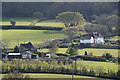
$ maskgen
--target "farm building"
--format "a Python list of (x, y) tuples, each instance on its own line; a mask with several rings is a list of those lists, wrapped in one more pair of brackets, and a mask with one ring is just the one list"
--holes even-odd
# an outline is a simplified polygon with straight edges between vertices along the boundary
[(7, 58), (12, 59), (16, 58), (20, 58), (21, 60), (22, 56), (21, 53), (8, 53)]
[(99, 34), (96, 32), (92, 34), (93, 35), (88, 34), (81, 37), (80, 40), (80, 44), (104, 44), (105, 43), (104, 38), (105, 37), (101, 37), (103, 36), (99, 33)]
[(25, 51), (21, 53), (23, 59), (29, 59), (33, 58), (34, 55), (37, 59), (38, 57), (38, 55), (33, 53), (34, 52), (29, 51)]
[(10, 59), (18, 58), (21, 59), (27, 59), (38, 58), (38, 55), (33, 53), (34, 52), (28, 51), (23, 51), (25, 52), (17, 53), (8, 53), (7, 57)]
[(4, 59), (6, 57), (7, 53), (1, 53), (2, 59)]
[(22, 52), (27, 51), (32, 51), (30, 52), (36, 53), (38, 48), (37, 45), (34, 44), (30, 42), (26, 44), (21, 44), (19, 49), (21, 49), (18, 51)]

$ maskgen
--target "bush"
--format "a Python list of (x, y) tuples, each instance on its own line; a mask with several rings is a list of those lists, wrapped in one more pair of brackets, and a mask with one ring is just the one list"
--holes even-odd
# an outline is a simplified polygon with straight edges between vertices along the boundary
[[(15, 59), (10, 61), (7, 60), (3, 61), (2, 66), (2, 71), (3, 73), (7, 73), (11, 72), (15, 73), (14, 71), (18, 70), (16, 71), (21, 72), (26, 72), (28, 73), (37, 72), (41, 73), (39, 72), (46, 72), (50, 73), (48, 72), (61, 73), (67, 73), (72, 74), (72, 72), (76, 74), (86, 75), (97, 76), (102, 76), (115, 78), (116, 76), (115, 72), (114, 71), (110, 71), (109, 69), (109, 74), (108, 76), (106, 71), (105, 73), (104, 67), (100, 67), (100, 66), (93, 68), (95, 69), (91, 68), (87, 68), (87, 67), (82, 65), (81, 63), (80, 68), (77, 68), (80, 66), (77, 66), (76, 71), (75, 68), (75, 63), (73, 62), (69, 63), (69, 61), (64, 62), (64, 60), (59, 62), (57, 60), (53, 59), (52, 60), (48, 59), (42, 60), (44, 59), (23, 59), (25, 60), (19, 59)], [(72, 66), (73, 64), (73, 68)], [(119, 75), (119, 72), (118, 73)]]
[(8, 74), (4, 76), (5, 77), (1, 79), (3, 80), (21, 80), (22, 79), (27, 80), (31, 80), (29, 75), (24, 75), (24, 74), (17, 71), (13, 71), (15, 72), (9, 73)]

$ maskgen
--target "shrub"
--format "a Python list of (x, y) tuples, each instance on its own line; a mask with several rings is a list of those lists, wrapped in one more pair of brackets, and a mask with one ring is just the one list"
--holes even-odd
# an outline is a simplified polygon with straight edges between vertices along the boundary
[(25, 75), (22, 73), (17, 72), (19, 71), (15, 71), (11, 73), (8, 73), (8, 74), (4, 76), (5, 77), (1, 79), (4, 80), (22, 80), (20, 79), (24, 80), (22, 79), (27, 80), (31, 80), (30, 76), (29, 75)]

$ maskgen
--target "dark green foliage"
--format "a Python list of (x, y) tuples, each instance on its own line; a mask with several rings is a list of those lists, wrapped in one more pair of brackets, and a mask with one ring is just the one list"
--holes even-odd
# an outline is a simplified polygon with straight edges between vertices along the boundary
[(58, 50), (58, 46), (57, 46), (59, 43), (55, 41), (51, 41), (53, 42), (50, 42), (49, 49), (49, 53), (50, 53), (52, 58), (56, 58), (57, 57), (56, 53)]
[(15, 46), (14, 51), (15, 53), (19, 53), (19, 47), (17, 46)]
[(56, 18), (57, 20), (63, 23), (64, 23), (65, 26), (68, 27), (76, 26), (81, 25), (85, 23), (85, 18), (84, 20), (83, 15), (78, 12), (63, 12), (59, 14), (58, 15)]
[(88, 71), (86, 67), (83, 67), (81, 71), (82, 74), (84, 75), (88, 75)]
[(15, 71), (10, 73), (9, 73), (2, 78), (2, 80), (23, 80), (21, 79), (27, 80), (31, 80), (29, 75), (25, 75), (22, 73)]
[[(72, 64), (68, 62), (63, 63), (63, 61), (60, 61), (58, 64), (56, 60), (49, 61), (45, 60), (44, 61), (36, 59), (28, 60), (30, 59), (21, 60), (23, 59), (15, 59), (11, 61), (5, 60), (3, 61), (2, 66), (2, 72), (4, 73), (15, 72), (13, 71), (24, 72), (22, 73), (26, 72), (30, 73), (35, 72), (46, 72), (50, 73), (48, 72), (55, 73), (69, 73), (71, 74), (73, 72), (75, 74), (87, 75), (94, 76), (98, 76), (111, 77), (112, 75), (112, 78), (116, 78), (116, 73), (112, 71), (110, 71), (107, 73), (105, 73), (104, 68), (105, 67), (97, 67), (93, 69), (92, 67), (90, 70), (86, 67), (88, 66), (84, 66), (80, 65), (80, 69), (76, 68), (76, 71), (75, 68), (75, 62), (72, 63)], [(20, 76), (17, 77), (21, 77), (21, 75), (24, 76), (20, 73), (19, 72)], [(72, 66), (73, 63), (73, 68)], [(96, 71), (98, 72), (95, 72)], [(25, 76), (24, 77), (25, 79)]]
[(72, 44), (72, 46), (68, 48), (66, 53), (70, 54), (71, 56), (79, 54), (78, 53), (78, 47), (74, 44)]
[(12, 19), (11, 19), (10, 23), (12, 24), (12, 27), (15, 27), (16, 21)]
[(106, 60), (108, 60), (113, 57), (112, 56), (110, 53), (106, 53), (102, 56), (108, 59)]
[(85, 55), (87, 55), (87, 51), (85, 51)]
[(21, 3), (16, 2), (6, 3), (8, 2), (3, 2), (2, 6), (3, 17), (7, 17), (5, 16), (10, 17), (30, 17), (34, 14), (32, 13), (39, 11), (44, 13), (45, 15), (46, 16), (50, 18), (55, 18), (57, 14), (58, 14), (65, 11), (74, 11), (74, 12), (78, 11), (85, 16), (85, 17), (87, 21), (90, 21), (96, 18), (93, 17), (93, 15), (108, 14), (109, 14), (115, 11), (116, 10), (118, 10), (118, 6), (117, 2), (113, 3), (112, 1), (112, 3), (106, 2), (108, 3), (102, 2), (92, 2), (94, 3), (90, 2), (85, 2), (87, 3), (81, 2), (72, 2), (74, 3), (67, 2), (63, 2), (62, 4), (58, 2), (57, 3), (55, 2), (33, 2), (35, 3), (27, 2), (19, 2)]
[(118, 80), (120, 79), (120, 70), (118, 70), (117, 75)]

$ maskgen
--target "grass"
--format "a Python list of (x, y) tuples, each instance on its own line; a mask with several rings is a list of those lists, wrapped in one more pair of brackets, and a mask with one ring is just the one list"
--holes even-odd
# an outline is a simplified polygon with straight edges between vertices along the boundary
[(112, 37), (108, 38), (110, 39), (105, 39), (108, 40), (119, 40), (120, 38), (120, 36), (116, 36)]
[[(16, 21), (16, 25), (30, 25), (31, 23), (34, 19), (35, 18), (14, 18), (10, 17), (12, 18), (8, 17), (10, 18), (3, 18), (2, 23), (0, 23), (0, 24), (5, 25), (11, 25), (10, 22), (11, 19), (14, 19)], [(59, 22), (58, 22), (55, 20), (46, 20), (44, 21), (38, 22), (38, 23), (34, 25), (36, 26), (42, 26), (55, 27), (65, 27), (63, 23)]]
[[(111, 53), (109, 54), (116, 56), (117, 58), (120, 50), (120, 49), (103, 49), (89, 48), (85, 48), (83, 49), (79, 49), (78, 52), (79, 55), (84, 55), (85, 51), (88, 51), (86, 52), (91, 53), (92, 51), (94, 57), (95, 56), (102, 56), (103, 54), (103, 52), (104, 54), (106, 50), (107, 53)], [(58, 48), (58, 49), (57, 53), (61, 53), (65, 54), (65, 53), (67, 49), (68, 48)], [(50, 51), (47, 49), (42, 49), (41, 51), (46, 52)]]
[[(43, 73), (23, 73), (26, 75), (30, 75), (30, 78), (39, 78), (41, 80), (40, 78), (45, 78), (42, 80), (49, 80), (47, 79), (52, 80), (57, 80), (55, 79), (60, 80), (70, 80), (70, 77), (72, 80), (72, 75), (59, 74), (55, 74)], [(111, 79), (106, 79), (94, 77), (84, 76), (74, 75), (74, 80), (78, 79), (76, 80), (80, 79), (85, 80), (91, 79), (89, 80), (109, 80)], [(2, 74), (3, 78), (6, 74)]]
[(63, 23), (59, 22), (58, 22), (55, 20), (45, 20), (47, 21), (43, 21), (36, 24), (36, 26), (42, 26), (55, 27), (65, 27), (65, 25)]
[(20, 43), (29, 42), (29, 41), (34, 43), (37, 44), (35, 43), (40, 43), (47, 40), (52, 40), (57, 38), (61, 38), (64, 37), (64, 33), (63, 35), (61, 31), (56, 31), (50, 30), (52, 31), (48, 30), (18, 30), (20, 29), (16, 30), (12, 29), (10, 30), (2, 30), (2, 39), (4, 40), (5, 39), (10, 41), (11, 47), (15, 47), (13, 46), (18, 45), (18, 39)]
[(85, 66), (88, 70), (91, 69), (96, 69), (94, 70), (99, 69), (97, 70), (102, 69), (103, 69), (104, 72), (108, 72), (108, 69), (114, 71), (114, 72), (118, 72), (118, 64), (116, 63), (107, 62), (103, 62), (91, 61), (78, 61), (77, 64), (78, 70), (80, 66)]

